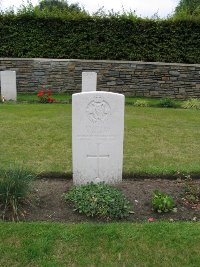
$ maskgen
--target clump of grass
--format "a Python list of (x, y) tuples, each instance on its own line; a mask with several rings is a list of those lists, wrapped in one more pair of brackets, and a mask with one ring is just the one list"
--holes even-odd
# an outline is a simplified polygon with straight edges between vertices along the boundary
[(140, 100), (140, 99), (136, 101), (133, 105), (139, 107), (145, 107), (149, 106), (147, 101), (145, 100)]
[(97, 217), (107, 219), (119, 219), (124, 218), (128, 216), (130, 212), (130, 205), (128, 201), (123, 193), (117, 189), (111, 186), (104, 183), (100, 183), (96, 184), (92, 183), (87, 183), (89, 184), (74, 187), (68, 192), (64, 196), (66, 200), (70, 200), (74, 205), (74, 209), (80, 213), (87, 215), (85, 216)]
[(14, 221), (19, 219), (22, 216), (24, 216), (23, 211), (20, 205), (27, 201), (30, 192), (31, 186), (30, 188), (31, 183), (35, 177), (35, 175), (28, 170), (21, 168), (14, 168), (4, 171), (0, 170), (0, 210), (3, 221), (5, 218), (9, 218), (11, 217)]
[(183, 103), (182, 106), (184, 109), (200, 109), (200, 100), (198, 99), (192, 98), (188, 100)]

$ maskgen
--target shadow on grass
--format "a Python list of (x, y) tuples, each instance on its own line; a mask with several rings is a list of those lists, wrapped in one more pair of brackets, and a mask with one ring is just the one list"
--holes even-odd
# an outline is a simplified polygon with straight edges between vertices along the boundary
[[(158, 174), (140, 173), (123, 173), (122, 178), (122, 179), (126, 180), (135, 180), (154, 179), (161, 179), (170, 180), (185, 179), (186, 175), (191, 175), (189, 176), (193, 179), (200, 179), (200, 173), (196, 172), (187, 174), (182, 173), (178, 173), (164, 174)], [(71, 176), (73, 176), (71, 172), (63, 173), (65, 172), (43, 172), (39, 174), (37, 174), (37, 178), (40, 179), (44, 178), (53, 179), (63, 179), (70, 180), (74, 177)]]

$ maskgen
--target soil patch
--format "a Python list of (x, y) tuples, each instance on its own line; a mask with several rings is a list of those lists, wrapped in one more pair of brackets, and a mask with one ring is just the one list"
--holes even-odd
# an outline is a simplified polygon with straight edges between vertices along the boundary
[[(116, 186), (124, 192), (131, 204), (133, 212), (127, 219), (122, 221), (141, 222), (148, 221), (148, 219), (152, 217), (157, 220), (184, 221), (200, 221), (200, 204), (193, 205), (189, 204), (183, 197), (185, 183), (181, 180), (152, 179), (134, 180), (124, 179), (121, 185)], [(93, 218), (89, 218), (74, 211), (72, 206), (64, 200), (63, 193), (67, 192), (73, 185), (72, 180), (60, 179), (53, 179), (43, 178), (35, 181), (34, 184), (34, 192), (32, 204), (25, 207), (26, 212), (25, 221), (44, 221), (72, 223), (85, 222), (97, 222), (100, 220)], [(173, 197), (176, 203), (177, 212), (172, 212), (161, 214), (156, 213), (152, 211), (151, 200), (153, 191), (156, 189), (169, 194)], [(200, 185), (200, 180), (195, 180), (196, 185)]]

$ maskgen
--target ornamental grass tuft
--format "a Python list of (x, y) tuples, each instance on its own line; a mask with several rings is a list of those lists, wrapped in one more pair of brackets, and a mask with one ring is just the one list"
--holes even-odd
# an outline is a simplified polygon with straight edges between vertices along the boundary
[(10, 219), (14, 221), (18, 221), (20, 217), (24, 216), (23, 210), (21, 205), (26, 202), (28, 201), (28, 199), (31, 189), (31, 182), (35, 179), (35, 175), (28, 170), (27, 169), (19, 168), (14, 168), (5, 171), (1, 170), (0, 173), (0, 217), (4, 220), (5, 218)]

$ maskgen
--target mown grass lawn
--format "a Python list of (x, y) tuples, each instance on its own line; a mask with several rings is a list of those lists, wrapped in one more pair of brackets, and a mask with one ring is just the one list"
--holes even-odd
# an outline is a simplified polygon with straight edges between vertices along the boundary
[(162, 222), (158, 223), (133, 224), (129, 223), (93, 224), (76, 224), (32, 223), (0, 223), (0, 266), (8, 267), (13, 266), (72, 266), (76, 267), (97, 266), (108, 267), (127, 266), (160, 266), (165, 267), (174, 266), (200, 266), (200, 256), (199, 252), (200, 246), (200, 223), (167, 223)]
[[(144, 108), (127, 105), (125, 109), (124, 169), (124, 174), (136, 173), (167, 174), (179, 171), (185, 173), (200, 172), (200, 144), (199, 140), (200, 132), (200, 110), (195, 110), (173, 109), (148, 107)], [(0, 104), (0, 138), (1, 142), (0, 167), (2, 169), (8, 168), (14, 164), (29, 167), (36, 172), (66, 172), (71, 173), (72, 169), (71, 128), (71, 104)]]
[[(180, 222), (174, 223), (162, 222), (138, 224), (128, 223), (88, 224), (28, 223), (12, 223), (0, 222), (0, 266), (8, 267), (13, 266), (57, 266), (61, 267), (68, 266), (72, 267), (87, 266), (113, 267), (122, 266), (164, 266), (200, 266), (200, 222)], [(125, 112), (124, 172), (125, 173), (152, 173), (156, 174), (169, 173), (180, 171), (185, 173), (200, 172), (200, 111), (196, 110), (153, 108), (143, 108), (127, 105)], [(71, 104), (22, 104), (7, 103), (0, 105), (0, 137), (1, 141), (0, 170), (15, 166), (22, 166), (30, 168), (37, 173), (44, 172), (66, 172), (71, 173), (72, 169), (71, 152)]]

